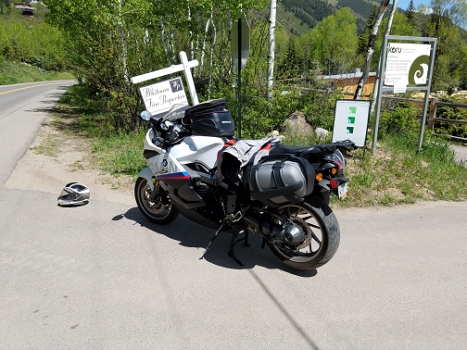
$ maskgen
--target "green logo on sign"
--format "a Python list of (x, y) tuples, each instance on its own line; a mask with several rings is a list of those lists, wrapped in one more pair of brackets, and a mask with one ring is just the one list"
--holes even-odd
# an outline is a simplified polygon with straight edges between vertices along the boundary
[(349, 113), (352, 114), (356, 114), (357, 112), (357, 107), (355, 106), (351, 106), (353, 107), (349, 107)]
[(422, 55), (415, 59), (410, 68), (409, 73), (409, 84), (421, 85), (426, 84), (427, 80), (428, 70), (430, 59), (430, 57), (426, 55)]

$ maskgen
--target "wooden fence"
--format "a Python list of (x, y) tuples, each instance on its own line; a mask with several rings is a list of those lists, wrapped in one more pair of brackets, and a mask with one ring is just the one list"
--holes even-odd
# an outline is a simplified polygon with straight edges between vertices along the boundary
[[(435, 123), (436, 121), (443, 122), (452, 123), (463, 124), (467, 125), (467, 120), (461, 120), (444, 118), (440, 118), (436, 117), (437, 110), (438, 106), (445, 106), (461, 108), (467, 108), (467, 104), (462, 104), (443, 102), (440, 101), (435, 97), (429, 99), (429, 112), (427, 128), (434, 131)], [(387, 100), (391, 100), (403, 102), (410, 102), (422, 104), (424, 103), (424, 100), (405, 98), (390, 96), (383, 96), (382, 98)], [(459, 141), (467, 142), (467, 138), (456, 137), (451, 135), (451, 139)]]

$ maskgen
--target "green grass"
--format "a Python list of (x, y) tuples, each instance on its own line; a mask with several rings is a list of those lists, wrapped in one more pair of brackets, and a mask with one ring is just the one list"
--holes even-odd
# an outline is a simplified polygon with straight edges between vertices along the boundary
[(146, 161), (142, 154), (143, 151), (144, 133), (136, 134), (135, 132), (127, 135), (121, 134), (116, 134), (109, 137), (102, 137), (95, 139), (93, 150), (96, 157), (99, 161), (100, 168), (104, 171), (113, 174), (122, 174), (135, 176), (135, 178), (140, 171), (147, 166)]
[(14, 62), (6, 60), (0, 57), (0, 85), (6, 85), (11, 84), (32, 82), (39, 81), (62, 80), (75, 79), (72, 75), (68, 73), (58, 72), (42, 72), (39, 68), (19, 62)]
[(462, 164), (457, 163), (454, 158), (454, 154), (447, 142), (441, 139), (434, 139), (426, 141), (421, 152), (417, 152), (417, 140), (408, 136), (400, 135), (386, 135), (374, 154), (367, 151), (364, 155), (362, 150), (357, 151), (348, 161), (347, 174), (350, 178), (349, 188), (350, 196), (343, 202), (338, 204), (344, 206), (360, 206), (409, 204), (422, 200), (437, 200), (458, 201), (467, 200), (467, 168)]
[(140, 170), (147, 166), (146, 161), (143, 155), (144, 133), (138, 133), (134, 132), (127, 134), (116, 131), (109, 125), (107, 118), (94, 108), (95, 101), (89, 98), (85, 89), (78, 85), (72, 85), (60, 99), (58, 104), (54, 112), (54, 119), (53, 126), (58, 129), (73, 135), (79, 135), (90, 142), (93, 158), (95, 162), (103, 172), (109, 173), (115, 175), (130, 175), (136, 177)]

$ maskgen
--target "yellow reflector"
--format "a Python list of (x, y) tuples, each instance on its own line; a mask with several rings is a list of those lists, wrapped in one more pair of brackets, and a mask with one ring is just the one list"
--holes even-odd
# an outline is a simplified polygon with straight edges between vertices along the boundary
[(321, 173), (317, 173), (315, 178), (317, 181), (321, 181), (323, 178), (323, 174)]
[(330, 172), (331, 172), (332, 175), (335, 175), (337, 173), (337, 169), (336, 168), (332, 168)]

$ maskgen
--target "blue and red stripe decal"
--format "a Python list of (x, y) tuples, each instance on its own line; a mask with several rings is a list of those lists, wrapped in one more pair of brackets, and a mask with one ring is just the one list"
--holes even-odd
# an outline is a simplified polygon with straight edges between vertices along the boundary
[(157, 178), (159, 180), (167, 181), (168, 180), (186, 180), (190, 178), (190, 176), (188, 172), (184, 171), (185, 172), (179, 172), (166, 174), (162, 175), (158, 175)]

